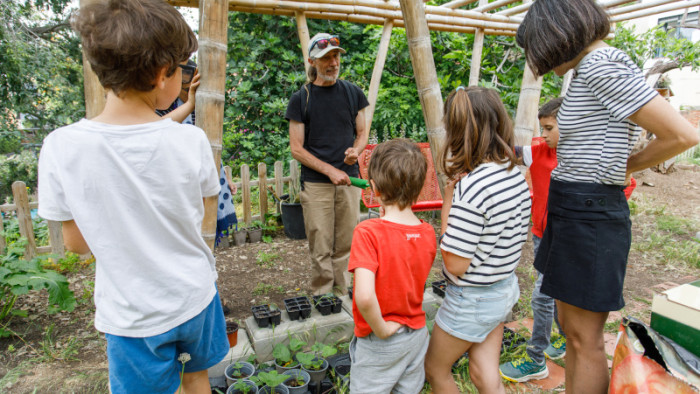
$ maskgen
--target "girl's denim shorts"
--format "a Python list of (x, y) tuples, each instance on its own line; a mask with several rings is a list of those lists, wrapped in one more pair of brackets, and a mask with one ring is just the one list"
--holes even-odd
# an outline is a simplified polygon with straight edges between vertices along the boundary
[(509, 277), (489, 286), (458, 286), (448, 283), (444, 300), (436, 315), (435, 322), (445, 332), (457, 338), (474, 343), (482, 343), (491, 331), (504, 321), (519, 298), (519, 289), (517, 277), (514, 273)]

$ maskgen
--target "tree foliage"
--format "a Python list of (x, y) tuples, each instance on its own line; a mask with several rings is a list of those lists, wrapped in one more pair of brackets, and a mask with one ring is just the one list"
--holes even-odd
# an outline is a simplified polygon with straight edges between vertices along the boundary
[(0, 4), (0, 95), (0, 129), (15, 130), (19, 128), (20, 115), (25, 116), (24, 127), (36, 129), (40, 131), (36, 138), (39, 142), (44, 133), (63, 125), (79, 120), (84, 114), (82, 63), (78, 39), (70, 30), (68, 20), (70, 13), (70, 0), (3, 0)]

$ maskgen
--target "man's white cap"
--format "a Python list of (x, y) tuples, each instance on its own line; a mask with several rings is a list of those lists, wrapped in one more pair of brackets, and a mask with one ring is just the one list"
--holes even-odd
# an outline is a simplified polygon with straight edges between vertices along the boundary
[(327, 47), (323, 49), (319, 49), (317, 45), (313, 45), (321, 40), (326, 39), (330, 39), (333, 35), (326, 33), (318, 33), (310, 39), (310, 45), (314, 46), (310, 48), (309, 52), (309, 56), (311, 59), (315, 59), (323, 57), (324, 55), (333, 50), (339, 50), (342, 54), (347, 53), (344, 49), (338, 46), (333, 46), (330, 42)]

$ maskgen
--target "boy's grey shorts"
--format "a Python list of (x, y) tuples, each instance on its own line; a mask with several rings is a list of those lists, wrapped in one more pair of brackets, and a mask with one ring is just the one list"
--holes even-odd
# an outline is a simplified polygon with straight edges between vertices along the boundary
[(349, 349), (352, 362), (351, 368), (350, 393), (366, 394), (375, 393), (396, 393), (400, 394), (409, 393), (413, 394), (418, 393), (423, 388), (425, 376), (424, 371), (424, 361), (429, 341), (428, 331), (425, 327), (415, 330), (404, 326), (389, 338), (381, 340), (373, 333), (366, 337), (359, 338), (353, 337)]

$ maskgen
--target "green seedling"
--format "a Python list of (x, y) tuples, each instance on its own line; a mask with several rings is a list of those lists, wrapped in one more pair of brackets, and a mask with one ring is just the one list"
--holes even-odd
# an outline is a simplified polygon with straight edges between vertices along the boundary
[(274, 346), (273, 351), (273, 355), (278, 365), (286, 368), (294, 366), (298, 363), (295, 359), (297, 354), (306, 344), (305, 342), (300, 340), (296, 338), (290, 338), (289, 345), (283, 343), (279, 343)]
[(246, 394), (252, 391), (253, 390), (243, 379), (239, 379), (241, 380), (236, 381), (233, 386), (235, 390), (236, 390), (242, 393)]
[(289, 377), (289, 375), (278, 374), (275, 370), (268, 372), (261, 372), (255, 377), (251, 378), (254, 382), (259, 385), (261, 383), (266, 386), (270, 387), (272, 393), (275, 394), (275, 388), (279, 385), (284, 383)]

